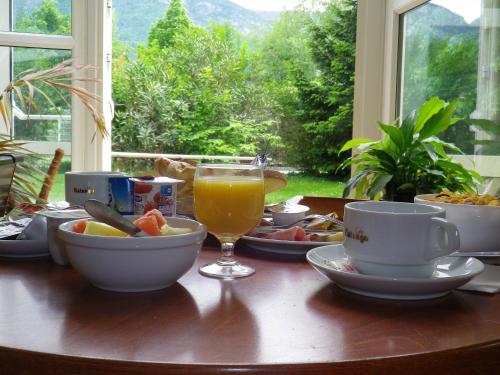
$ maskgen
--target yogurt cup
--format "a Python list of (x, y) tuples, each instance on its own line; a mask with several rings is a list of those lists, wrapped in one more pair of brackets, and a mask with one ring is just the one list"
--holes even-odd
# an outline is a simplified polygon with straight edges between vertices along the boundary
[(82, 209), (77, 209), (73, 210), (64, 210), (42, 211), (36, 214), (46, 218), (47, 222), (47, 236), (49, 251), (52, 258), (55, 263), (61, 265), (68, 265), (69, 263), (66, 253), (64, 243), (58, 236), (58, 228), (60, 224), (70, 221), (89, 217), (88, 213)]
[(177, 184), (184, 182), (183, 180), (179, 180), (166, 177), (159, 177), (152, 179), (130, 178), (134, 183), (134, 215), (142, 215), (153, 209), (158, 209), (165, 217), (171, 217), (176, 215), (176, 206)]

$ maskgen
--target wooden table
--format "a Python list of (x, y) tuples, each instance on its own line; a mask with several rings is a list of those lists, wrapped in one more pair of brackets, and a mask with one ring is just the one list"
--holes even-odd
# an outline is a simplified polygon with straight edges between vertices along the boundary
[(304, 262), (265, 258), (240, 250), (238, 258), (257, 267), (257, 274), (250, 278), (227, 282), (202, 277), (197, 272), (197, 266), (216, 259), (218, 252), (212, 248), (204, 248), (197, 265), (175, 285), (162, 291), (134, 294), (105, 292), (93, 287), (71, 268), (58, 266), (47, 259), (24, 261), (0, 260), (0, 375), (79, 374), (215, 374), (243, 373), (288, 374), (364, 374), (369, 373), (392, 374), (462, 374), (481, 373), (492, 374), (500, 372), (500, 295), (493, 296), (454, 291), (448, 296), (433, 300), (413, 302), (379, 300), (353, 295), (339, 289)]

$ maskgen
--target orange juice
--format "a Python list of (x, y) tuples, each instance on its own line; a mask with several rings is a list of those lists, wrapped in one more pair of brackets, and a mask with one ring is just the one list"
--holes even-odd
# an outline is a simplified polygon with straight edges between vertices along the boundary
[(197, 220), (208, 226), (208, 231), (223, 241), (234, 240), (246, 233), (258, 224), (263, 216), (264, 196), (264, 185), (263, 180), (256, 177), (248, 176), (207, 176), (205, 177), (198, 177), (194, 182), (194, 207)]

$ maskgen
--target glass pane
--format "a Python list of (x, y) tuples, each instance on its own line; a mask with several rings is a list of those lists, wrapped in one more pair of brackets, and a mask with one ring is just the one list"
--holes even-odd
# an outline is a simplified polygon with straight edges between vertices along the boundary
[[(437, 96), (447, 101), (459, 98), (457, 116), (464, 117), (489, 119), (500, 122), (498, 89), (500, 82), (499, 67), (500, 33), (499, 28), (500, 0), (433, 0), (404, 14), (402, 18), (402, 38), (399, 112), (403, 117), (419, 107), (428, 97)], [(497, 139), (500, 129), (484, 132), (470, 126), (460, 124), (449, 128), (441, 138), (454, 143), (469, 155), (500, 155)], [(490, 176), (495, 176), (499, 172), (491, 170)]]
[(0, 31), (8, 31), (45, 34), (58, 35), (71, 35), (71, 0), (0, 0)]
[[(12, 117), (9, 129), (0, 121), (1, 133), (17, 140), (28, 141), (25, 147), (41, 155), (41, 157), (33, 160), (36, 165), (46, 172), (56, 148), (63, 148), (66, 154), (50, 196), (50, 201), (59, 201), (64, 200), (63, 172), (71, 168), (71, 132), (72, 128), (71, 113), (71, 97), (66, 91), (62, 91), (42, 82), (33, 82), (33, 104), (29, 105), (26, 98), (31, 94), (26, 84), (19, 86), (21, 91), (12, 96)], [(16, 80), (26, 75), (28, 70), (43, 70), (52, 68), (62, 61), (71, 58), (71, 51), (45, 49), (0, 47), (0, 86), (3, 91), (9, 81)], [(24, 100), (19, 99), (19, 93), (23, 94)]]

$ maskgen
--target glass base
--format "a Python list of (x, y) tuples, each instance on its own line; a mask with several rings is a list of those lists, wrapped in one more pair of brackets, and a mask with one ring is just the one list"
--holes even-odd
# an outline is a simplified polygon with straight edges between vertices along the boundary
[(229, 280), (251, 276), (255, 273), (255, 269), (253, 267), (244, 265), (238, 263), (230, 265), (226, 265), (219, 263), (214, 263), (205, 265), (199, 268), (199, 273), (203, 275), (208, 277)]

